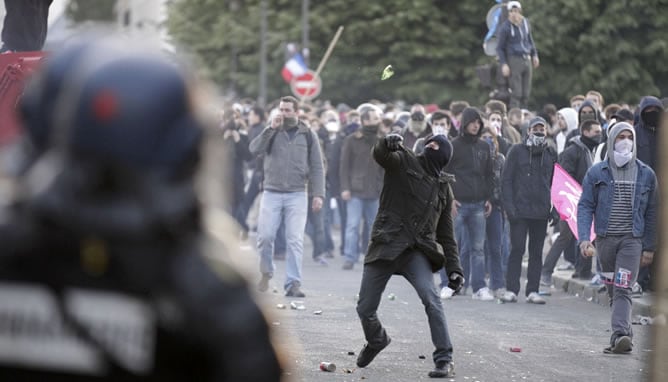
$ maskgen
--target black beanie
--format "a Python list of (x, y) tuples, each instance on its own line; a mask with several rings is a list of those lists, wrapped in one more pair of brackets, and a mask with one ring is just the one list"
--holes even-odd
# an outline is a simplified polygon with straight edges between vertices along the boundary
[(433, 141), (439, 145), (439, 150), (437, 151), (425, 147), (424, 155), (428, 162), (430, 168), (438, 174), (451, 160), (453, 153), (453, 147), (445, 135), (434, 135), (425, 142), (426, 145)]

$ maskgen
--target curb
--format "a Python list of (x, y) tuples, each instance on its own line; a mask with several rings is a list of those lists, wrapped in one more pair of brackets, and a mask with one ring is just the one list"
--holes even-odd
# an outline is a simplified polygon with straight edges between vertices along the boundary
[[(609, 307), (610, 303), (606, 290), (599, 285), (593, 285), (587, 280), (572, 279), (571, 276), (572, 271), (555, 271), (552, 276), (553, 288), (561, 290), (567, 293), (581, 298), (593, 303), (604, 306)], [(632, 315), (636, 315), (653, 317), (656, 313), (654, 305), (653, 307), (654, 296), (652, 292), (646, 293), (639, 297), (632, 298)]]

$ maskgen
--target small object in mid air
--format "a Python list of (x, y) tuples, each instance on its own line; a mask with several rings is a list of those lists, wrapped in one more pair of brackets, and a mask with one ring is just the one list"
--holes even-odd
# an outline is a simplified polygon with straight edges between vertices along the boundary
[(387, 65), (389, 66), (386, 66), (382, 73), (381, 78), (381, 80), (385, 80), (388, 79), (393, 76), (394, 72), (392, 65)]

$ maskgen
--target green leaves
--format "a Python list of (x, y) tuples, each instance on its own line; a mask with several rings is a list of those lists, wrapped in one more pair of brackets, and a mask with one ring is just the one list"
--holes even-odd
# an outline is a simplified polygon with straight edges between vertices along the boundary
[[(382, 1), (310, 0), (310, 67), (315, 70), (339, 24), (346, 28), (322, 73), (323, 89), (320, 98), (355, 105), (370, 99), (389, 101), (402, 98), (408, 102), (433, 102), (444, 104), (453, 99), (465, 99), (477, 104), (486, 101), (488, 90), (481, 88), (475, 74), (475, 65), (493, 62), (482, 52), (482, 40), (486, 33), (485, 16), (495, 1), (386, 0)], [(637, 102), (642, 95), (668, 93), (668, 32), (668, 0), (589, 0), (523, 0), (524, 15), (529, 17), (542, 64), (534, 73), (532, 105), (535, 109), (547, 101), (564, 106), (572, 95), (595, 89), (603, 93), (608, 102)], [(255, 98), (258, 93), (260, 56), (260, 0), (173, 0), (169, 8), (168, 28), (178, 46), (194, 54), (212, 78), (227, 94)], [(285, 44), (289, 42), (301, 43), (301, 1), (287, 0), (268, 0), (268, 68), (268, 101), (289, 93), (289, 86), (281, 79), (280, 72), (285, 62)], [(395, 72), (390, 81), (382, 81), (379, 73), (390, 62)]]

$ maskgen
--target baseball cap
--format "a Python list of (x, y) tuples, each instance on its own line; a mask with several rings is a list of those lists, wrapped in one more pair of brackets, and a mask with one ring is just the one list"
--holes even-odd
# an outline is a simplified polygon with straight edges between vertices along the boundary
[(512, 10), (513, 8), (517, 8), (521, 9), (522, 8), (520, 2), (518, 1), (510, 1), (509, 3), (508, 1), (507, 8), (508, 10)]

